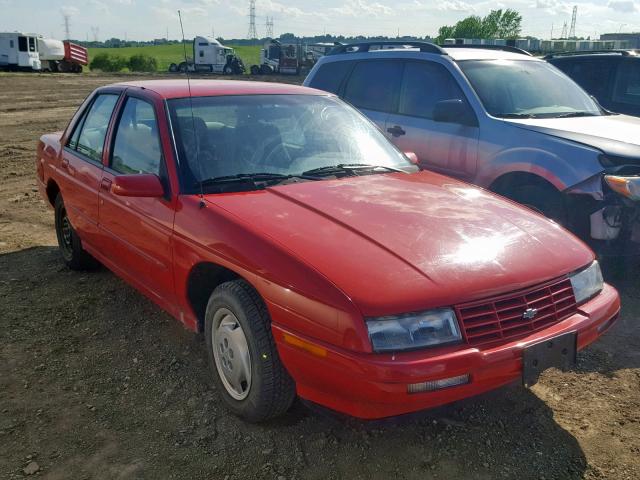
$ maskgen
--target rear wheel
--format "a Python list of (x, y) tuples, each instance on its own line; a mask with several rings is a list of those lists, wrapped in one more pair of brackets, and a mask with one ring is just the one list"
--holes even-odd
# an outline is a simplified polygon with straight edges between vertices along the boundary
[(60, 252), (64, 262), (71, 270), (86, 270), (96, 268), (99, 264), (90, 254), (83, 249), (81, 241), (71, 224), (61, 195), (59, 193), (55, 201), (55, 228)]
[(205, 332), (209, 359), (213, 373), (214, 381), (223, 401), (232, 412), (248, 421), (259, 422), (281, 415), (287, 411), (295, 398), (295, 385), (292, 379), (280, 361), (272, 335), (270, 318), (265, 305), (257, 292), (243, 280), (236, 280), (221, 284), (213, 292), (208, 303), (205, 318)]
[(261, 71), (260, 67), (257, 65), (253, 65), (250, 67), (250, 71), (252, 75), (260, 75)]

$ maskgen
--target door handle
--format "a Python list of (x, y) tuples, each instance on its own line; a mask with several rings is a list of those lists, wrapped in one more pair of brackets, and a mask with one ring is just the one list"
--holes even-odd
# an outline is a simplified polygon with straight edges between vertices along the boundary
[(100, 185), (101, 189), (106, 191), (109, 192), (111, 188), (112, 182), (112, 181), (106, 178), (103, 178)]
[(392, 134), (394, 137), (398, 137), (406, 134), (406, 131), (400, 126), (399, 125), (395, 125), (395, 126), (387, 128), (387, 132)]

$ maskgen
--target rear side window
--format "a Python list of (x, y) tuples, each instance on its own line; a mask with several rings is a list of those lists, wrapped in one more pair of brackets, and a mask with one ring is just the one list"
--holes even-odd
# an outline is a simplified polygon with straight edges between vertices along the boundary
[(605, 58), (596, 58), (587, 60), (577, 59), (559, 62), (555, 65), (566, 73), (584, 89), (590, 94), (598, 98), (602, 99), (606, 98), (610, 82), (609, 83), (610, 73), (615, 70), (617, 62), (611, 59)]
[(118, 94), (101, 94), (95, 99), (90, 108), (79, 122), (67, 146), (76, 151), (97, 162), (101, 162), (102, 155), (106, 133), (112, 113), (118, 98)]
[(19, 51), (23, 52), (27, 52), (28, 50), (28, 44), (27, 37), (21, 36), (19, 37), (18, 38), (18, 45)]
[(457, 99), (466, 101), (463, 93), (454, 78), (442, 65), (432, 62), (408, 62), (405, 67), (400, 103), (399, 113), (403, 114), (431, 119), (434, 107), (439, 101)]
[(625, 103), (640, 106), (640, 61), (635, 61), (632, 59), (627, 59), (621, 63), (616, 79), (613, 98), (615, 102)]
[(309, 86), (318, 89), (337, 94), (344, 79), (353, 66), (354, 62), (352, 61), (336, 61), (321, 65), (312, 79)]
[(133, 97), (129, 97), (119, 121), (116, 131), (111, 163), (111, 168), (117, 172), (125, 174), (132, 174), (149, 173), (160, 175), (160, 168), (162, 156), (157, 122), (153, 106), (148, 102)]
[(402, 75), (402, 63), (398, 61), (376, 60), (358, 62), (353, 70), (345, 90), (344, 98), (358, 108), (387, 112), (395, 111), (397, 100), (397, 92), (399, 92)]

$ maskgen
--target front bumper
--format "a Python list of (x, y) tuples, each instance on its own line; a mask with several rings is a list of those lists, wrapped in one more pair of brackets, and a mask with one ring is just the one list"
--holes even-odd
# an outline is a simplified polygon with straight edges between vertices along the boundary
[[(596, 297), (580, 306), (578, 313), (548, 328), (516, 341), (485, 349), (472, 348), (442, 349), (437, 353), (428, 350), (391, 354), (360, 354), (317, 343), (278, 325), (275, 318), (272, 328), (280, 356), (285, 366), (296, 382), (298, 395), (303, 398), (348, 415), (366, 419), (384, 418), (434, 407), (483, 393), (518, 380), (522, 374), (522, 350), (527, 346), (567, 332), (577, 331), (578, 350), (582, 349), (602, 335), (617, 319), (620, 309), (620, 302), (617, 290), (606, 284), (604, 290)], [(458, 376), (470, 374), (470, 383), (425, 393), (408, 393), (406, 385)], [(309, 348), (310, 344), (318, 348)]]

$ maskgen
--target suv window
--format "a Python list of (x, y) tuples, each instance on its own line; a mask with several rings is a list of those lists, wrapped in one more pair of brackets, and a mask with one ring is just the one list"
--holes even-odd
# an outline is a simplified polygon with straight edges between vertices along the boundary
[(433, 62), (408, 62), (405, 67), (399, 109), (400, 114), (415, 116), (431, 119), (434, 106), (439, 102), (445, 100), (459, 99), (466, 101), (464, 95), (456, 81), (444, 66)]
[(118, 98), (118, 94), (100, 94), (96, 98), (91, 106), (78, 123), (70, 140), (66, 146), (80, 153), (97, 162), (101, 162), (105, 138), (110, 119), (114, 108)]
[(635, 59), (626, 59), (621, 63), (617, 73), (613, 96), (615, 102), (625, 103), (640, 106), (640, 61), (635, 61)]
[(590, 94), (602, 99), (606, 98), (608, 90), (610, 74), (616, 67), (616, 61), (609, 58), (595, 58), (593, 59), (574, 59), (561, 62), (556, 65), (573, 79)]
[(402, 62), (386, 60), (372, 60), (360, 62), (356, 65), (350, 77), (345, 90), (344, 98), (358, 108), (388, 112), (395, 110), (397, 99), (396, 93), (400, 88), (402, 73)]
[(28, 50), (28, 44), (27, 37), (21, 36), (19, 37), (18, 38), (18, 47), (19, 51), (23, 52), (27, 52)]
[(321, 65), (317, 72), (313, 77), (309, 86), (318, 89), (333, 93), (337, 93), (343, 80), (351, 69), (353, 67), (354, 61), (336, 61)]
[(127, 100), (116, 130), (111, 162), (111, 168), (117, 172), (127, 174), (150, 173), (160, 175), (160, 168), (162, 156), (156, 116), (152, 105), (146, 101), (130, 96)]

